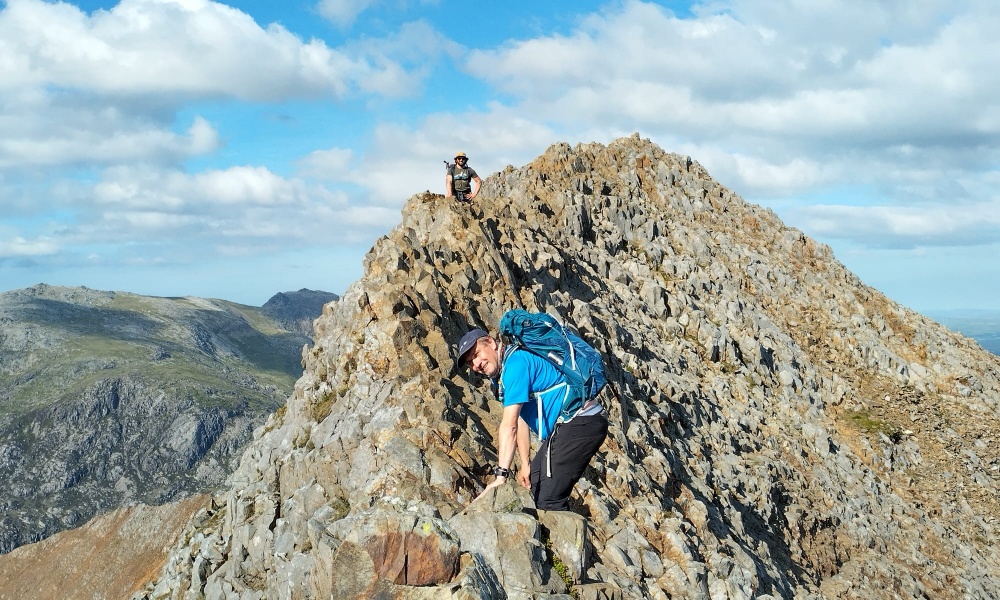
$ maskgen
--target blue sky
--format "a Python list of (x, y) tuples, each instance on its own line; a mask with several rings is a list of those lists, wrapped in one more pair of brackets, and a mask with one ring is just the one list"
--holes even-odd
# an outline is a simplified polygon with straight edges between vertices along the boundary
[(260, 305), (276, 292), (307, 288), (341, 293), (361, 275), (364, 252), (400, 221), (400, 207), (414, 193), (443, 190), (443, 160), (462, 149), (482, 176), (528, 162), (556, 142), (607, 142), (637, 132), (669, 151), (690, 155), (746, 200), (772, 208), (787, 224), (832, 247), (838, 259), (866, 282), (920, 312), (965, 308), (1000, 309), (1000, 73), (1000, 14), (991, 2), (735, 0), (699, 3), (616, 1), (449, 3), (426, 0), (343, 0), (215, 2), (204, 0), (133, 0), (65, 3), (7, 0), (0, 10), (0, 292), (45, 283), (168, 296), (195, 295)]

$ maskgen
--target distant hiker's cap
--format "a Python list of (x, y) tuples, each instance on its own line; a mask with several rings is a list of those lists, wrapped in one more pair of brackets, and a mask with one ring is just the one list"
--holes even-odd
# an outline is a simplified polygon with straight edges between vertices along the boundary
[(468, 158), (466, 154), (466, 153), (459, 151), (461, 152), (457, 152), (454, 158), (456, 159), (461, 158)]
[(470, 331), (461, 338), (458, 349), (459, 355), (459, 364), (464, 363), (465, 356), (475, 345), (479, 339), (489, 336), (486, 331), (477, 328)]

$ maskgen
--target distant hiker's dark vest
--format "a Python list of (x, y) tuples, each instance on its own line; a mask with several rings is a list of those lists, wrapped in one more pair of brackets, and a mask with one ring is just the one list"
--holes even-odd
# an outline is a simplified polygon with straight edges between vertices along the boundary
[(453, 191), (466, 193), (471, 191), (471, 182), (473, 171), (470, 167), (461, 168), (456, 165), (451, 166), (452, 183)]

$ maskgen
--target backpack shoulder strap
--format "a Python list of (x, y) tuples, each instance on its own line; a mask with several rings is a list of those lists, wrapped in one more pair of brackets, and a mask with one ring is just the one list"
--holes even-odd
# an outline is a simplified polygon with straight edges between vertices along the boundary
[(518, 345), (514, 344), (506, 344), (505, 342), (503, 352), (501, 358), (501, 365), (505, 364), (510, 356), (517, 350), (522, 349), (522, 347)]

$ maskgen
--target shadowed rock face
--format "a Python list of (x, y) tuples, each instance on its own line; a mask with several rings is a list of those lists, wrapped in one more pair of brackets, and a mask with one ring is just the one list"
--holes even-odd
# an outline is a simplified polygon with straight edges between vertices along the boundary
[(588, 518), (587, 541), (570, 568), (575, 592), (586, 598), (983, 598), (1000, 596), (996, 560), (998, 358), (864, 285), (825, 248), (714, 182), (698, 164), (633, 136), (607, 145), (556, 146), (520, 170), (510, 167), (486, 179), (478, 202), (457, 205), (433, 194), (416, 195), (404, 206), (401, 224), (375, 244), (365, 260), (365, 275), (315, 322), (315, 346), (305, 355), (305, 371), (284, 409), (257, 432), (210, 527), (193, 523), (160, 577), (136, 598), (522, 598), (555, 597), (567, 591), (547, 550), (529, 498), (511, 485), (470, 506), (495, 458), (494, 434), (501, 414), (486, 385), (455, 369), (453, 345), (470, 326), (493, 328), (505, 309), (522, 306), (559, 315), (603, 352), (614, 393), (608, 406), (613, 432), (574, 493), (573, 509)]

